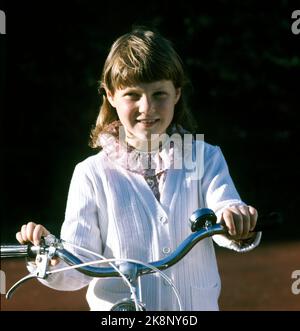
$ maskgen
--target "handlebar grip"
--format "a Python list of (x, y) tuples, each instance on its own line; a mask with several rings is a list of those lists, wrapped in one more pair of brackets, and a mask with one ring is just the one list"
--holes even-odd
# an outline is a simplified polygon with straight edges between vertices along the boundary
[[(198, 231), (203, 228), (208, 224), (212, 225), (216, 223), (217, 218), (213, 210), (206, 208), (200, 208), (195, 210), (189, 219), (192, 232)], [(277, 212), (273, 212), (268, 215), (263, 217), (259, 216), (257, 224), (253, 232), (258, 232), (273, 229), (279, 226), (283, 223), (283, 219), (281, 214)]]
[(35, 246), (29, 245), (1, 245), (0, 250), (0, 257), (3, 258), (18, 258), (31, 257), (35, 257), (36, 255), (37, 248)]
[(3, 245), (5, 246), (1, 246), (0, 252), (1, 258), (6, 258), (11, 257), (15, 258), (20, 257), (27, 257), (28, 255), (28, 245)]

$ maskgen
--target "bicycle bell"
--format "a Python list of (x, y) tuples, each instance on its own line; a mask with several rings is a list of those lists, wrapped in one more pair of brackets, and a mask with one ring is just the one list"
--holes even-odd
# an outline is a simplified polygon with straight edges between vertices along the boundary
[(202, 229), (215, 224), (217, 220), (217, 218), (213, 210), (212, 210), (208, 208), (201, 208), (194, 211), (189, 220), (191, 225), (191, 228), (192, 232), (195, 232)]

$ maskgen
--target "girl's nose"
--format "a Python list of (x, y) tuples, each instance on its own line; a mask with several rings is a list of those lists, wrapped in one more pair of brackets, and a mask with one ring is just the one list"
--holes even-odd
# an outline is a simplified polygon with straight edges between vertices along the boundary
[(144, 95), (140, 98), (139, 103), (139, 112), (142, 113), (147, 113), (151, 112), (152, 107), (152, 103), (150, 99), (150, 98), (145, 95)]

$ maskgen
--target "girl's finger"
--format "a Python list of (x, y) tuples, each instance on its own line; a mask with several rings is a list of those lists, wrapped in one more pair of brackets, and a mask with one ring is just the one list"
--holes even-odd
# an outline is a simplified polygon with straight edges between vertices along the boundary
[(235, 235), (236, 237), (240, 237), (242, 235), (243, 231), (243, 218), (239, 209), (235, 206), (234, 206), (230, 208), (232, 210), (232, 214), (235, 228)]
[(26, 232), (27, 240), (33, 243), (33, 234), (36, 224), (33, 222), (28, 222), (26, 228)]
[(56, 266), (60, 261), (58, 257), (54, 257), (56, 258), (52, 258), (50, 261), (51, 266)]
[(249, 210), (247, 206), (241, 206), (240, 209), (242, 216), (243, 229), (242, 231), (241, 238), (243, 239), (247, 238), (250, 230), (250, 215)]
[(222, 216), (223, 220), (228, 230), (228, 232), (231, 236), (235, 236), (236, 235), (236, 231), (232, 214), (231, 210), (227, 209), (223, 212)]
[(254, 207), (250, 206), (249, 206), (250, 222), (250, 231), (253, 231), (254, 230), (257, 223), (258, 216), (258, 212), (257, 211)]
[(47, 236), (49, 233), (49, 231), (41, 225), (39, 224), (34, 228), (33, 235), (33, 241), (34, 245), (39, 245), (41, 237), (43, 236)]
[(21, 244), (25, 244), (25, 241), (23, 240), (21, 232), (17, 232), (16, 234), (16, 238), (19, 243)]
[(23, 226), (22, 224), (21, 231), (21, 236), (24, 243), (28, 241), (26, 231), (26, 227), (27, 227), (25, 223)]

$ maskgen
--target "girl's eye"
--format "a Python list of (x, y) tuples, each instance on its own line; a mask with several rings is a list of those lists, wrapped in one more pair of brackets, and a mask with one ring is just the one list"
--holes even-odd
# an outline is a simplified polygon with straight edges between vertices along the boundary
[(154, 97), (158, 98), (162, 98), (167, 96), (167, 93), (163, 91), (159, 91), (154, 93)]
[(130, 99), (136, 100), (140, 97), (139, 96), (137, 93), (129, 92), (130, 93), (126, 93), (125, 96), (126, 97)]

